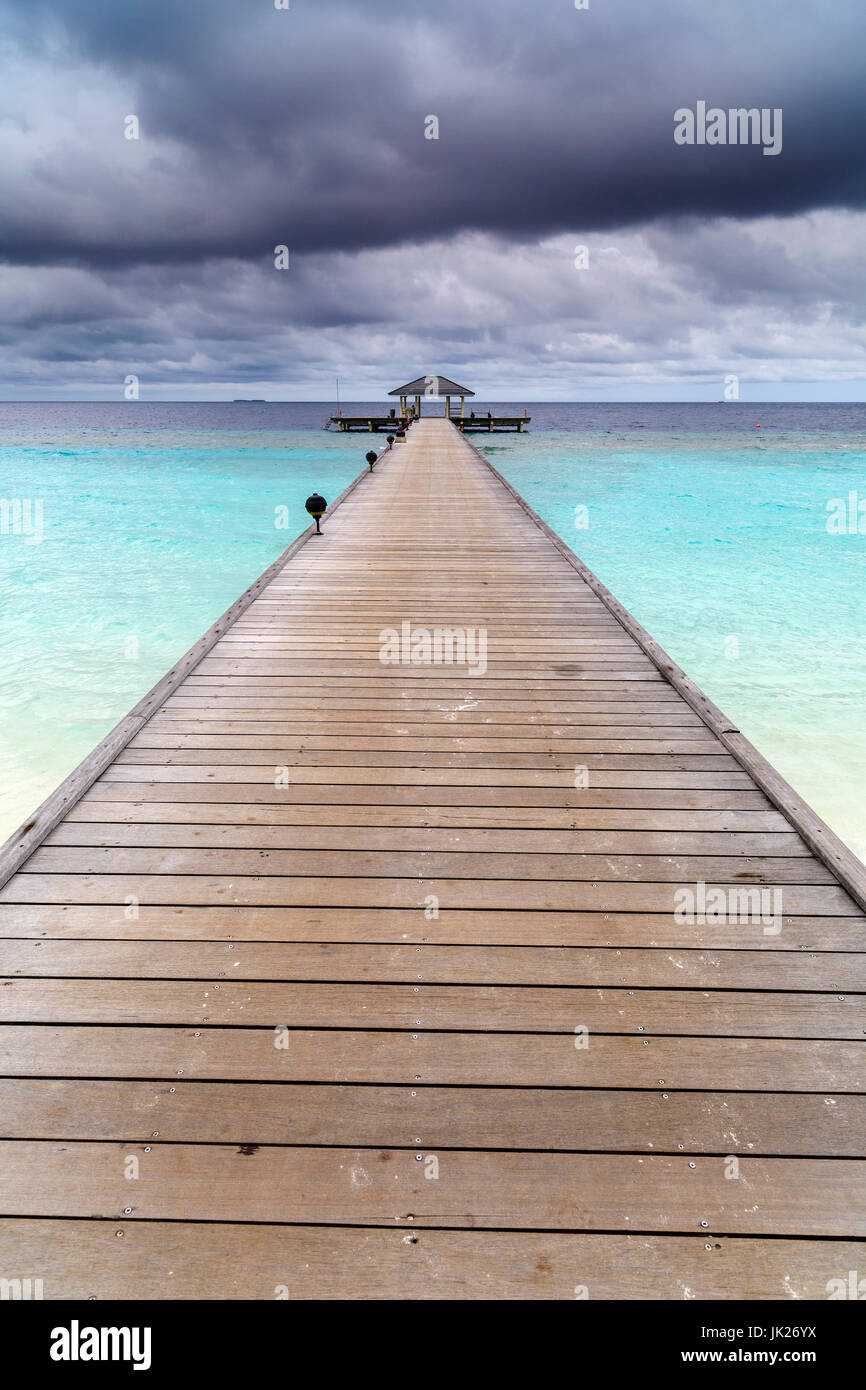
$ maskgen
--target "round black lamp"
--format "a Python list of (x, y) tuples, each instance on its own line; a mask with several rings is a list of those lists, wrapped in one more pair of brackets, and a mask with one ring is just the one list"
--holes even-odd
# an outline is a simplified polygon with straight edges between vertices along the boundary
[(378, 457), (375, 451), (371, 450), (366, 453), (365, 456), (370, 468), (371, 473)]
[(327, 507), (327, 502), (323, 497), (314, 492), (307, 500), (305, 505), (307, 512), (316, 520), (316, 533), (321, 534), (319, 522), (319, 518), (323, 515)]

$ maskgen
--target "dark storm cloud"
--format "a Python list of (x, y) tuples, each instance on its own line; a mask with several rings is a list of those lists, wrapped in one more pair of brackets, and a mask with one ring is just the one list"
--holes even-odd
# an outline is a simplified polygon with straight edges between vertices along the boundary
[[(0, 6), (11, 45), (31, 71), (80, 73), (81, 91), (16, 88), (21, 110), (4, 109), (25, 142), (37, 102), (47, 129), (27, 170), (11, 167), (0, 212), (0, 255), (12, 263), (117, 266), (129, 263), (200, 262), (212, 256), (259, 260), (278, 241), (304, 254), (418, 243), (474, 228), (516, 241), (688, 215), (750, 217), (830, 207), (862, 208), (866, 199), (866, 95), (862, 81), (862, 0), (835, 0), (830, 8), (797, 0), (732, 0), (723, 6), (687, 0), (590, 0), (589, 10), (576, 11), (571, 0), (364, 0), (292, 0), (290, 11), (275, 11), (272, 0), (80, 0), (61, 11), (53, 0), (6, 0)], [(765, 158), (759, 148), (679, 147), (673, 142), (673, 111), (702, 99), (712, 105), (783, 108), (783, 153)], [(123, 141), (122, 118), (132, 111), (141, 119), (141, 142)], [(424, 117), (439, 117), (440, 139), (424, 139)], [(89, 107), (88, 83), (101, 89)]]
[(723, 376), (736, 371), (745, 382), (817, 382), (866, 376), (866, 218), (857, 213), (821, 212), (806, 218), (702, 223), (699, 219), (589, 236), (590, 270), (575, 270), (573, 237), (564, 236), (529, 245), (475, 232), (425, 246), (421, 257), (413, 245), (355, 253), (327, 253), (301, 258), (289, 276), (244, 260), (106, 269), (0, 267), (0, 380), (6, 393), (120, 396), (127, 372), (141, 376), (143, 397), (240, 394), (321, 397), (332, 393), (335, 374), (355, 399), (374, 399), (395, 382), (435, 363), (494, 399), (573, 398), (615, 388), (627, 397), (663, 385), (678, 398), (690, 380), (716, 399)]
[[(691, 381), (717, 399), (722, 374), (735, 370), (748, 382), (859, 382), (866, 378), (866, 242), (859, 0), (834, 0), (831, 11), (798, 0), (591, 0), (587, 11), (568, 0), (358, 0), (293, 0), (287, 12), (259, 0), (0, 0), (0, 395), (120, 396), (127, 373), (140, 375), (143, 395), (328, 395), (336, 375), (359, 400), (429, 368), (472, 382), (494, 399), (667, 389), (676, 396)], [(783, 108), (783, 153), (769, 158), (758, 148), (684, 148), (673, 143), (674, 110), (702, 100), (716, 106)], [(284, 242), (291, 250), (291, 273), (276, 273), (272, 250)], [(124, 117), (140, 117), (141, 140), (123, 139)], [(575, 243), (590, 246), (589, 270), (575, 267)], [(424, 120), (439, 117), (440, 139), (424, 139)]]

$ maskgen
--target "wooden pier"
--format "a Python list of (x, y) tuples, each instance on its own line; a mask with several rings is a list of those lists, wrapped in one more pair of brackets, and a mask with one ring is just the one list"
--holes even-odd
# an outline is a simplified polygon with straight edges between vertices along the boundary
[[(424, 418), (324, 518), (321, 537), (304, 534), (2, 851), (0, 903), (0, 1275), (43, 1280), (45, 1298), (818, 1299), (863, 1265), (866, 1019), (866, 870), (445, 418)], [(403, 664), (402, 655), (436, 650), (436, 628), (462, 633), (475, 664)]]
[(529, 424), (532, 418), (527, 415), (504, 416), (480, 415), (471, 414), (468, 416), (452, 417), (452, 421), (461, 433), (476, 432), (496, 432), (513, 429), (522, 432)]
[[(528, 415), (502, 416), (493, 416), (489, 414), (472, 414), (465, 416), (451, 416), (452, 422), (462, 433), (475, 432), (497, 432), (515, 430), (521, 433), (530, 423), (531, 419)], [(336, 425), (339, 432), (369, 432), (394, 431), (399, 428), (406, 428), (412, 417), (332, 415), (329, 420), (329, 425)]]
[(394, 432), (401, 428), (405, 429), (408, 422), (407, 416), (393, 414), (350, 416), (340, 413), (329, 417), (329, 424), (336, 425), (339, 432), (347, 432), (354, 431), (375, 433), (383, 431)]

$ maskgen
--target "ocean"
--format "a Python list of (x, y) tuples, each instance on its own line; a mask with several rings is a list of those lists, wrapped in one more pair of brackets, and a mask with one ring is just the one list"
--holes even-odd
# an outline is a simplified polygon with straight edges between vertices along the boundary
[[(866, 854), (866, 404), (501, 404), (472, 401), (475, 412), (528, 410), (532, 422), (526, 434), (472, 435), (476, 444), (691, 676), (859, 855)], [(364, 466), (364, 453), (384, 438), (323, 432), (328, 403), (0, 403), (0, 840), (9, 834), (308, 522), (303, 501), (315, 489), (331, 501)], [(383, 404), (348, 403), (345, 413), (382, 412)]]

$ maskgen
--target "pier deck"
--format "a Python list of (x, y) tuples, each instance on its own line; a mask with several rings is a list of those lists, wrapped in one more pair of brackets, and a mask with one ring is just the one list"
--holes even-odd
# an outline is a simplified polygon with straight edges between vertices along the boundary
[[(142, 708), (66, 796), (66, 813), (45, 812), (6, 854), (23, 860), (0, 893), (0, 1275), (43, 1279), (45, 1298), (827, 1298), (829, 1281), (863, 1269), (866, 1016), (866, 876), (859, 864), (545, 528), (446, 419), (422, 419), (273, 574), (199, 662)], [(487, 629), (487, 667), (381, 664), (380, 631), (410, 626)], [(763, 888), (780, 917), (677, 920), (678, 890)]]
[(374, 433), (386, 431), (393, 432), (400, 428), (405, 428), (408, 422), (406, 415), (392, 415), (388, 414), (351, 416), (340, 413), (329, 417), (329, 425), (336, 425), (339, 432), (361, 432)]
[[(499, 416), (480, 414), (479, 415), (451, 416), (452, 423), (463, 433), (502, 432), (513, 430), (521, 433), (530, 423), (532, 418), (527, 415)], [(360, 432), (375, 433), (383, 431), (393, 431), (408, 424), (408, 417), (376, 416), (349, 416), (341, 414), (330, 416), (329, 425), (336, 425), (340, 432)]]
[(524, 428), (529, 425), (531, 418), (527, 415), (495, 416), (479, 415), (451, 416), (452, 422), (462, 433), (479, 432), (502, 432), (514, 429), (518, 432), (523, 432)]

